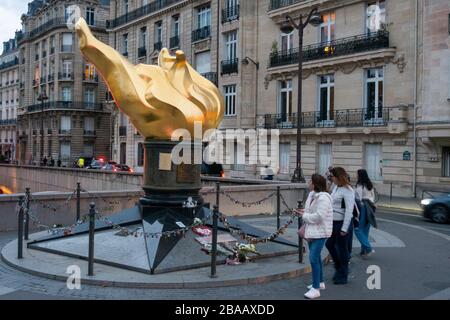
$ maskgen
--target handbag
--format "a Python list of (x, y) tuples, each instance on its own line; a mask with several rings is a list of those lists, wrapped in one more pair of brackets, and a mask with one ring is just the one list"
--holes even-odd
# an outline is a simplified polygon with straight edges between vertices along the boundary
[(303, 240), (305, 237), (306, 224), (304, 222), (300, 228), (299, 230), (298, 228), (298, 232), (297, 232), (299, 236), (299, 238), (300, 236)]

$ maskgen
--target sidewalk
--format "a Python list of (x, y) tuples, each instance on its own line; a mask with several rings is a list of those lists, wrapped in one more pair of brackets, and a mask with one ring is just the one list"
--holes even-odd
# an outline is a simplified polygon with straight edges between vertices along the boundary
[(418, 214), (422, 213), (422, 209), (420, 204), (420, 200), (416, 198), (394, 197), (390, 200), (389, 196), (380, 195), (380, 198), (377, 204), (378, 207), (386, 209), (394, 209), (407, 211), (411, 213)]

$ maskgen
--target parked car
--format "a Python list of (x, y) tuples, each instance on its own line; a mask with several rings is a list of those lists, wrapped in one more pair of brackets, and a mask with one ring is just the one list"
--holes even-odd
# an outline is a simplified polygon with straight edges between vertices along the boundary
[(104, 170), (116, 172), (127, 172), (131, 173), (134, 172), (129, 166), (122, 164), (118, 164), (114, 162), (109, 162), (109, 163), (105, 165), (100, 169)]
[(85, 168), (88, 169), (98, 170), (100, 169), (106, 164), (104, 159), (102, 158), (98, 158), (100, 159), (92, 159), (90, 163), (87, 166), (85, 163)]
[(201, 168), (201, 174), (203, 175), (217, 177), (224, 177), (224, 171), (222, 165), (223, 164), (218, 164), (214, 162), (215, 163), (209, 164), (203, 162)]
[(422, 199), (421, 203), (423, 210), (423, 216), (437, 223), (446, 223), (450, 222), (450, 194), (444, 194), (446, 195), (439, 196), (435, 198), (429, 199)]

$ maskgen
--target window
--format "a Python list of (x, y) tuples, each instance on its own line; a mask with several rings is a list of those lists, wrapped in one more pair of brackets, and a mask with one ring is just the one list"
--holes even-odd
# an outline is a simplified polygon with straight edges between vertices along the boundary
[(334, 75), (325, 75), (319, 77), (319, 121), (330, 121), (334, 119)]
[(61, 120), (60, 127), (61, 131), (70, 131), (71, 129), (71, 117), (69, 116), (61, 116)]
[(293, 46), (294, 31), (292, 31), (292, 32), (288, 34), (282, 33), (281, 36), (281, 50), (284, 51), (288, 51), (293, 49), (294, 45)]
[(95, 9), (91, 7), (87, 7), (86, 10), (86, 21), (88, 25), (94, 26), (95, 16)]
[(75, 14), (75, 9), (73, 5), (69, 5), (65, 7), (65, 21), (68, 22), (71, 17), (71, 16)]
[(72, 89), (69, 87), (63, 87), (62, 90), (62, 101), (67, 102), (71, 102), (72, 100)]
[(90, 63), (86, 63), (85, 65), (84, 78), (86, 80), (94, 80), (96, 75), (96, 73), (94, 65)]
[(225, 115), (227, 116), (231, 116), (236, 115), (236, 85), (227, 85), (229, 86), (224, 86), (225, 96)]
[(50, 38), (50, 49), (51, 53), (54, 53), (55, 43), (55, 37), (53, 34)]
[(365, 167), (371, 180), (378, 181), (382, 180), (382, 144), (365, 144)]
[(126, 143), (120, 143), (120, 163), (122, 164), (126, 164)]
[(147, 38), (147, 28), (145, 27), (141, 27), (139, 33), (139, 48), (146, 48)]
[(71, 33), (64, 33), (62, 39), (62, 46), (61, 51), (64, 52), (70, 52), (72, 51), (73, 37)]
[(172, 17), (172, 27), (171, 25), (172, 32), (172, 36), (174, 37), (178, 37), (180, 34), (180, 17), (177, 15)]
[(83, 147), (83, 155), (86, 157), (93, 157), (94, 153), (94, 144), (90, 143), (85, 143)]
[(328, 169), (332, 164), (332, 144), (330, 143), (321, 143), (319, 144), (318, 145), (318, 153), (319, 164), (318, 173), (325, 176), (326, 173)]
[(137, 153), (138, 151), (137, 158), (137, 166), (139, 167), (143, 167), (144, 163), (144, 147), (143, 143), (138, 143)]
[(197, 25), (200, 30), (200, 28), (209, 27), (211, 24), (211, 10), (209, 4), (208, 6), (200, 7), (198, 10), (197, 21)]
[(162, 42), (162, 21), (158, 21), (160, 22), (155, 23), (155, 43), (158, 43)]
[(367, 33), (374, 32), (381, 30), (385, 28), (386, 18), (386, 9), (385, 0), (381, 0), (375, 1), (368, 2), (367, 6), (366, 17)]
[(245, 161), (246, 163), (245, 156), (245, 143), (244, 141), (244, 145), (240, 144), (236, 140), (233, 145), (233, 150), (230, 150), (230, 152), (233, 152), (233, 159), (232, 170), (237, 171), (241, 171), (245, 170)]
[(85, 117), (84, 120), (84, 130), (87, 132), (94, 132), (95, 128), (95, 119), (92, 117)]
[(95, 103), (95, 90), (92, 88), (86, 88), (85, 90), (85, 94), (84, 101), (87, 103), (91, 104)]
[(291, 144), (289, 143), (280, 143), (279, 156), (279, 166), (280, 168), (279, 172), (283, 174), (289, 174), (290, 154), (290, 150)]
[(365, 89), (366, 99), (366, 103), (365, 110), (366, 108), (365, 116), (365, 120), (376, 119), (382, 119), (383, 117), (383, 68), (378, 68), (376, 69), (368, 69), (366, 72), (366, 84)]
[(71, 77), (72, 75), (72, 60), (63, 60), (62, 63), (62, 69), (63, 77), (66, 78)]
[(205, 52), (199, 53), (195, 55), (195, 63), (196, 69), (198, 73), (203, 74), (207, 73), (211, 71), (211, 56), (210, 51)]
[(71, 147), (70, 142), (65, 141), (60, 143), (60, 155), (61, 159), (66, 160), (66, 161), (70, 159), (71, 153)]
[(123, 10), (124, 14), (127, 14), (129, 10), (129, 0), (123, 0)]
[(292, 118), (292, 80), (284, 80), (279, 82), (278, 87), (279, 91), (278, 98), (278, 112), (281, 122), (285, 123), (286, 122), (290, 122)]
[(450, 147), (443, 147), (442, 152), (442, 176), (445, 177), (450, 177)]
[(329, 42), (334, 40), (335, 38), (335, 13), (330, 13), (322, 16), (323, 20), (323, 22), (320, 26), (320, 42)]
[(234, 32), (230, 32), (225, 35), (225, 44), (226, 54), (227, 60), (233, 60), (237, 58), (237, 31), (232, 31)]
[(128, 55), (128, 34), (123, 34), (122, 37), (122, 52), (124, 56)]

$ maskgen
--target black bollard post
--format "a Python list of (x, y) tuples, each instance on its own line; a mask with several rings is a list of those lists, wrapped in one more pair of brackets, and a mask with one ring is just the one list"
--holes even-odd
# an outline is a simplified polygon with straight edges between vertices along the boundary
[(21, 197), (19, 201), (20, 208), (18, 216), (18, 259), (22, 259), (23, 257), (23, 236), (24, 218), (23, 201), (23, 197)]
[(95, 224), (95, 216), (96, 212), (95, 207), (95, 203), (90, 203), (89, 220), (89, 243), (88, 264), (88, 276), (93, 276), (94, 274), (94, 246)]
[(216, 278), (217, 276), (216, 272), (217, 254), (217, 243), (218, 223), (218, 206), (214, 204), (213, 215), (213, 222), (212, 241), (211, 262), (211, 278)]
[(280, 197), (281, 196), (280, 193), (280, 186), (277, 186), (277, 230), (281, 229), (280, 228)]
[[(303, 263), (303, 238), (299, 236), (298, 237), (299, 255), (299, 263)], [(303, 209), (303, 201), (298, 201), (297, 209)], [(299, 215), (298, 217), (298, 229), (300, 229), (302, 224), (302, 219)]]
[(25, 223), (25, 227), (24, 236), (24, 240), (29, 240), (29, 219), (30, 201), (30, 196), (31, 196), (30, 192), (30, 188), (26, 188), (26, 204)]
[(216, 182), (216, 204), (217, 208), (219, 208), (220, 192), (220, 182)]
[(77, 207), (76, 216), (76, 221), (77, 223), (80, 219), (80, 195), (81, 189), (79, 181), (77, 184), (77, 190), (76, 188), (77, 195), (77, 199), (76, 203)]

